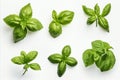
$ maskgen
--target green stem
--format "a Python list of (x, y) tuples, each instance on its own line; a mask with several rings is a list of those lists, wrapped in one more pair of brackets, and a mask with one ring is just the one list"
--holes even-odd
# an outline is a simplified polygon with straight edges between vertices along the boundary
[(96, 20), (96, 28), (98, 23), (97, 20), (96, 18)]
[(26, 68), (22, 75), (24, 75), (27, 71), (27, 70)]

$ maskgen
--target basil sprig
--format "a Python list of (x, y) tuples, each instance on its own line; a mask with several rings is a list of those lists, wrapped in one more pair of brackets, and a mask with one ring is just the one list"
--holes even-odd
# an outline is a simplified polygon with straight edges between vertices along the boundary
[(94, 7), (94, 9), (89, 8), (84, 5), (82, 6), (83, 10), (89, 17), (87, 20), (87, 24), (89, 25), (95, 22), (96, 22), (96, 27), (99, 23), (100, 27), (101, 27), (108, 32), (109, 32), (109, 25), (107, 19), (104, 17), (108, 15), (111, 9), (111, 4), (110, 3), (106, 5), (103, 9), (102, 13), (100, 15), (100, 8), (98, 4), (97, 3)]
[(24, 39), (26, 37), (27, 31), (28, 30), (33, 32), (36, 31), (41, 30), (43, 27), (40, 21), (35, 18), (32, 18), (32, 9), (30, 3), (26, 5), (20, 10), (19, 16), (15, 14), (8, 15), (8, 16), (4, 18), (4, 22), (12, 28), (14, 28), (13, 33), (13, 38), (15, 43), (19, 41)]
[(69, 45), (68, 45), (64, 46), (64, 48), (62, 50), (62, 55), (57, 53), (53, 54), (48, 57), (48, 59), (51, 63), (58, 64), (58, 69), (57, 73), (60, 78), (63, 74), (64, 74), (66, 70), (66, 66), (68, 65), (72, 67), (76, 65), (77, 65), (77, 60), (73, 57), (69, 57), (71, 53), (71, 49)]
[(52, 13), (53, 22), (52, 20), (51, 23), (49, 25), (49, 32), (51, 36), (55, 38), (59, 36), (62, 32), (62, 25), (66, 25), (70, 23), (73, 19), (74, 15), (74, 12), (67, 10), (60, 12), (59, 16), (55, 10), (53, 10)]
[(11, 60), (14, 64), (20, 65), (24, 65), (23, 69), (25, 70), (23, 74), (24, 75), (28, 70), (30, 68), (34, 70), (41, 70), (40, 65), (37, 63), (29, 63), (32, 61), (37, 57), (38, 53), (37, 51), (30, 51), (27, 55), (25, 51), (21, 51), (20, 56), (13, 57)]
[(113, 49), (112, 48), (107, 42), (104, 42), (100, 40), (96, 40), (92, 42), (92, 49), (88, 49), (84, 51), (83, 56), (82, 58), (85, 65), (87, 67), (95, 63), (98, 68), (103, 72), (103, 71), (107, 71), (113, 68), (114, 65), (116, 60), (114, 55), (112, 51), (109, 49)]

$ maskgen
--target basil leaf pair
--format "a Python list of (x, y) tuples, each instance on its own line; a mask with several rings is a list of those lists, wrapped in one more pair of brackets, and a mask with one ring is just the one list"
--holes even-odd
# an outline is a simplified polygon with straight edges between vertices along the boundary
[(96, 27), (98, 23), (100, 26), (101, 27), (108, 32), (109, 32), (109, 25), (107, 19), (104, 17), (108, 15), (111, 9), (111, 4), (110, 3), (106, 5), (103, 10), (101, 14), (100, 13), (100, 8), (98, 4), (97, 3), (94, 7), (94, 9), (89, 8), (84, 5), (82, 6), (83, 10), (89, 17), (87, 20), (87, 24), (89, 25), (95, 22), (96, 22)]
[(100, 40), (95, 40), (97, 41), (93, 41), (92, 44), (92, 49), (88, 49), (84, 51), (83, 56), (82, 58), (85, 65), (87, 67), (95, 63), (98, 68), (103, 72), (103, 71), (107, 71), (113, 68), (114, 65), (116, 60), (114, 55), (112, 51), (109, 49), (113, 48), (106, 42), (104, 42)]
[(30, 51), (27, 55), (26, 52), (22, 51), (21, 52), (20, 54), (22, 55), (14, 57), (10, 60), (15, 64), (20, 65), (24, 65), (23, 69), (25, 70), (23, 74), (24, 75), (28, 69), (29, 68), (33, 69), (34, 70), (40, 70), (41, 69), (39, 64), (37, 63), (29, 63), (32, 61), (37, 57), (38, 53), (37, 51)]
[(62, 25), (66, 25), (70, 23), (73, 19), (74, 15), (74, 12), (67, 10), (60, 12), (60, 13), (58, 16), (57, 13), (54, 9), (52, 12), (52, 16), (53, 20), (49, 25), (49, 32), (51, 36), (55, 38), (59, 36), (62, 32)]
[(26, 37), (27, 31), (28, 30), (33, 32), (36, 31), (41, 30), (43, 27), (40, 21), (35, 18), (32, 18), (32, 9), (30, 3), (26, 5), (20, 10), (19, 16), (15, 14), (8, 15), (8, 16), (4, 18), (4, 22), (12, 28), (14, 28), (13, 33), (13, 38), (15, 43), (19, 41), (24, 39)]
[(64, 46), (64, 48), (62, 50), (62, 55), (57, 53), (53, 54), (48, 57), (48, 59), (51, 63), (58, 64), (58, 69), (57, 73), (60, 78), (65, 72), (66, 70), (66, 65), (68, 65), (72, 67), (76, 65), (77, 65), (77, 60), (73, 57), (69, 57), (71, 53), (71, 49), (69, 45), (68, 45)]

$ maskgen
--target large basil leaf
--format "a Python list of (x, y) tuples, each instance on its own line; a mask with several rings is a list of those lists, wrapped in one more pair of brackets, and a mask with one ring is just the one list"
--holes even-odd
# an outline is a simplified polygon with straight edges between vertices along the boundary
[(95, 62), (98, 68), (103, 72), (103, 71), (107, 71), (113, 68), (114, 65), (116, 60), (114, 55), (112, 51), (109, 50), (104, 54)]
[(49, 32), (51, 36), (55, 38), (59, 36), (62, 32), (62, 29), (61, 24), (60, 24), (56, 22), (52, 21), (49, 26)]
[(73, 20), (74, 14), (74, 12), (67, 10), (63, 11), (58, 15), (58, 22), (63, 25), (65, 25), (69, 23)]
[(35, 59), (37, 57), (38, 53), (37, 51), (30, 51), (25, 57), (26, 63), (28, 63)]
[(82, 7), (84, 12), (88, 15), (90, 16), (94, 16), (95, 14), (94, 10), (90, 8), (87, 8), (84, 4)]
[(20, 10), (20, 14), (19, 15), (21, 19), (26, 20), (32, 17), (32, 9), (30, 3), (26, 5)]
[(103, 10), (101, 15), (103, 16), (103, 17), (108, 15), (111, 9), (111, 4), (110, 3), (106, 5)]
[(32, 19), (27, 20), (27, 28), (31, 31), (36, 31), (42, 29), (43, 27), (41, 23), (41, 22), (34, 18), (30, 18)]
[(15, 43), (25, 38), (26, 34), (27, 34), (27, 30), (26, 29), (24, 30), (19, 26), (20, 27), (15, 27), (13, 32), (13, 36), (14, 40)]
[(93, 64), (94, 64), (94, 54), (96, 54), (94, 50), (90, 49), (87, 49), (87, 50), (83, 52), (83, 54), (82, 58), (85, 65), (87, 67)]
[(48, 57), (48, 60), (53, 63), (60, 63), (62, 60), (62, 55), (56, 53), (51, 55)]
[(59, 77), (60, 77), (65, 73), (66, 67), (66, 63), (63, 61), (59, 63), (58, 67), (58, 71), (57, 72)]
[(11, 15), (10, 15), (6, 17), (3, 19), (7, 25), (9, 25), (11, 27), (18, 27), (21, 20), (22, 19), (18, 18), (20, 17), (14, 14), (13, 14)]
[(73, 66), (77, 65), (77, 60), (75, 58), (71, 57), (67, 57), (65, 61), (67, 65), (68, 64), (69, 66)]
[(99, 16), (98, 18), (98, 22), (100, 26), (108, 32), (109, 32), (109, 25), (107, 19), (106, 19), (103, 17)]
[(24, 57), (22, 56), (19, 56), (12, 58), (11, 61), (16, 64), (20, 65), (24, 64)]

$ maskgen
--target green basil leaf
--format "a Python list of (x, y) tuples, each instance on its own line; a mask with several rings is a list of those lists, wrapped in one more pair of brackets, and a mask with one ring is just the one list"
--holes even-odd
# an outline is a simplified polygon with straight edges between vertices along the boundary
[(25, 64), (23, 68), (23, 69), (27, 70), (30, 66), (29, 64)]
[(62, 60), (62, 55), (61, 55), (57, 53), (50, 55), (48, 58), (49, 61), (53, 63), (60, 63)]
[(38, 53), (37, 51), (31, 51), (26, 55), (25, 59), (27, 64), (28, 63), (31, 62), (33, 60), (37, 57)]
[(30, 3), (26, 5), (20, 10), (20, 14), (19, 15), (21, 19), (26, 20), (32, 17), (32, 9)]
[(27, 28), (31, 31), (36, 31), (42, 29), (43, 27), (41, 23), (41, 22), (34, 18), (32, 18), (28, 20), (27, 23)]
[(96, 54), (94, 54), (94, 61), (97, 61), (100, 57), (100, 56), (96, 51)]
[(96, 40), (92, 42), (92, 49), (93, 49), (97, 52), (101, 54), (105, 53), (104, 52), (104, 45), (103, 41), (99, 40)]
[(52, 21), (49, 26), (49, 32), (51, 36), (55, 38), (59, 36), (62, 32), (62, 28), (60, 24), (56, 22)]
[(82, 58), (85, 65), (87, 67), (93, 64), (94, 64), (94, 54), (96, 54), (94, 50), (90, 49), (87, 49), (87, 50), (83, 52), (83, 54)]
[(62, 50), (62, 54), (64, 57), (68, 57), (71, 53), (71, 47), (68, 45), (66, 45)]
[(56, 22), (57, 20), (57, 13), (54, 9), (52, 12), (52, 17)]
[(84, 12), (88, 15), (90, 16), (94, 16), (95, 14), (94, 10), (90, 8), (87, 8), (84, 4), (82, 7)]
[(20, 65), (24, 64), (24, 57), (20, 56), (16, 56), (18, 57), (14, 57), (10, 60), (14, 63)]
[(107, 71), (113, 68), (114, 65), (116, 60), (114, 55), (112, 51), (109, 50), (105, 53), (107, 54), (102, 55), (99, 60), (95, 62), (97, 67), (103, 72), (103, 71)]
[(70, 66), (74, 66), (77, 65), (77, 60), (76, 59), (72, 57), (68, 57), (68, 59), (67, 57), (65, 61), (66, 63), (67, 64)]
[(20, 17), (14, 14), (10, 15), (6, 17), (3, 19), (5, 23), (11, 27), (15, 27), (19, 26), (19, 24), (21, 20), (22, 19), (18, 18)]
[(107, 19), (105, 19), (105, 18), (100, 16), (99, 18), (98, 16), (98, 22), (100, 26), (108, 32), (109, 32), (109, 25)]
[(110, 3), (106, 5), (103, 10), (101, 15), (103, 16), (103, 17), (108, 15), (111, 9), (111, 4)]
[(96, 21), (97, 17), (95, 16), (90, 16), (87, 21), (88, 26), (89, 25)]
[(26, 29), (24, 30), (20, 27), (15, 27), (13, 32), (13, 36), (14, 40), (15, 43), (25, 38), (26, 34), (27, 34), (27, 30)]
[(104, 48), (107, 50), (113, 48), (108, 44), (110, 43), (104, 42), (103, 41), (104, 45)]
[(67, 10), (63, 11), (58, 15), (58, 22), (63, 25), (65, 25), (69, 23), (73, 20), (74, 14), (74, 12)]
[(59, 77), (60, 77), (65, 73), (66, 69), (66, 64), (63, 60), (63, 62), (60, 62), (58, 66), (58, 71), (57, 72)]
[(98, 4), (96, 4), (94, 8), (95, 13), (98, 17), (100, 14), (100, 8)]
[(39, 64), (37, 63), (33, 63), (29, 64), (31, 69), (36, 70), (41, 70), (41, 68)]

